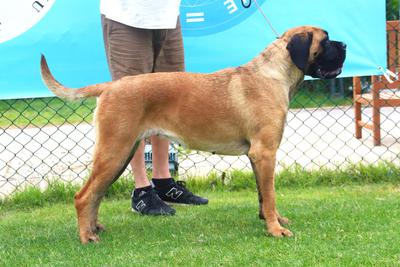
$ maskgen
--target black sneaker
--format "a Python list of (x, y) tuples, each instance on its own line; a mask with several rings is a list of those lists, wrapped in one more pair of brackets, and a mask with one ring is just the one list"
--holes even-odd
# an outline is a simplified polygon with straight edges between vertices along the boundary
[(175, 210), (161, 200), (154, 189), (152, 189), (148, 191), (141, 191), (136, 197), (132, 191), (132, 211), (137, 212), (143, 215), (175, 215)]
[(159, 197), (164, 201), (173, 204), (185, 204), (200, 205), (204, 205), (208, 203), (208, 199), (195, 195), (186, 188), (186, 183), (183, 181), (176, 181), (172, 179), (173, 182), (167, 185), (163, 186), (155, 186), (155, 189)]

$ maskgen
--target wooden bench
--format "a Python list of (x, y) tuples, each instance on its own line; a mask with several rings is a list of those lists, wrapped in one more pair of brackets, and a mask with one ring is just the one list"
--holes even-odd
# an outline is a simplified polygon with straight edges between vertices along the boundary
[[(400, 106), (400, 81), (395, 79), (393, 83), (391, 83), (382, 75), (378, 76), (372, 76), (370, 80), (371, 90), (369, 93), (362, 93), (361, 77), (353, 77), (353, 96), (355, 116), (355, 135), (359, 140), (362, 136), (362, 127), (373, 131), (373, 140), (375, 146), (381, 144), (381, 131), (380, 127), (381, 121), (381, 116), (380, 111), (381, 107), (393, 107)], [(394, 73), (398, 73), (400, 70), (399, 56), (400, 40), (400, 21), (387, 21), (386, 29), (387, 31), (387, 68)], [(362, 121), (362, 105), (369, 106), (372, 108), (372, 118), (371, 123), (369, 123)]]

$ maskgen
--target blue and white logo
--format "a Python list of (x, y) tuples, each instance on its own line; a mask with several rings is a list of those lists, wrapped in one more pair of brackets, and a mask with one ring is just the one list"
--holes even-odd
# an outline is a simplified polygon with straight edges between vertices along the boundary
[(21, 35), (27, 31), (40, 21), (46, 14), (54, 4), (55, 0), (15, 0), (11, 1), (1, 1), (0, 16), (0, 43), (8, 41), (17, 37)]
[[(250, 8), (246, 8), (242, 5), (246, 6), (250, 5), (250, 0), (183, 0), (181, 5), (180, 16), (182, 26), (185, 36), (200, 36), (212, 34), (226, 30), (240, 23), (250, 17), (257, 10), (254, 4)], [(266, 0), (258, 0), (260, 5)]]

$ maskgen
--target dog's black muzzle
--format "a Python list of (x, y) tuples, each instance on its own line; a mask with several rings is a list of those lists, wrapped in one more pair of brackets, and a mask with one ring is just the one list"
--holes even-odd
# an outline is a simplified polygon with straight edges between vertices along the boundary
[(342, 42), (326, 40), (321, 44), (323, 48), (323, 52), (315, 58), (315, 62), (310, 65), (306, 73), (308, 75), (314, 78), (329, 79), (336, 78), (342, 71), (343, 64), (345, 60), (346, 56), (346, 44)]

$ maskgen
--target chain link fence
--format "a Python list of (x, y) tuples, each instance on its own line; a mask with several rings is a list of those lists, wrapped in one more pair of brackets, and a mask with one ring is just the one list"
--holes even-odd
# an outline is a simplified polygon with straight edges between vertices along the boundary
[[(399, 83), (389, 83), (383, 75), (378, 77), (346, 78), (329, 81), (306, 81), (292, 100), (283, 139), (278, 154), (278, 170), (295, 164), (307, 168), (318, 168), (322, 167), (339, 168), (352, 163), (375, 163), (384, 160), (400, 164), (400, 102), (383, 103), (389, 99), (400, 99), (399, 90), (394, 89)], [(80, 182), (87, 177), (90, 170), (94, 140), (94, 130), (91, 123), (96, 100), (92, 99), (72, 102), (65, 102), (57, 98), (41, 98), (34, 99), (0, 100), (0, 198), (10, 194), (28, 185), (43, 187), (52, 179), (60, 179), (67, 182)], [(173, 145), (170, 151), (171, 169), (175, 169), (180, 177), (206, 175), (213, 171), (219, 173), (234, 169), (251, 170), (247, 156), (220, 156), (202, 152), (186, 150)], [(399, 47), (400, 39), (398, 20), (388, 30), (388, 56), (389, 68), (394, 74), (398, 72)], [(379, 147), (376, 141), (376, 121), (380, 127)], [(147, 149), (146, 160), (150, 168), (151, 154)], [(376, 86), (379, 82), (391, 90), (386, 90)], [(385, 98), (377, 100), (376, 97), (384, 94)], [(358, 107), (360, 112), (356, 113), (354, 107)], [(375, 118), (379, 114), (379, 121)]]

